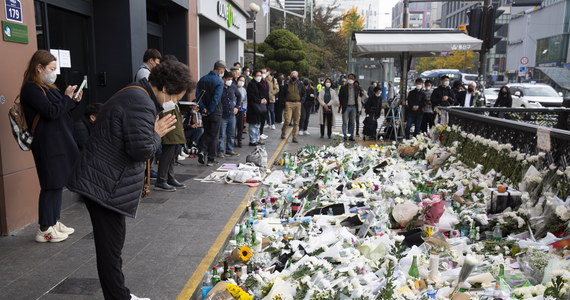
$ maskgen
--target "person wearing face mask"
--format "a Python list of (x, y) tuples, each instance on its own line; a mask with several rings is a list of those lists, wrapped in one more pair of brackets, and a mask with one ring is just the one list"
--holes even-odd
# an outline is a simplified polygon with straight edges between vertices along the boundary
[(161, 54), (158, 50), (154, 49), (147, 49), (143, 56), (143, 65), (142, 63), (134, 78), (135, 83), (136, 82), (143, 78), (147, 79), (152, 69), (157, 66), (160, 62), (162, 58)]
[(175, 128), (177, 122), (175, 114), (166, 114), (160, 118), (159, 113), (169, 106), (164, 104), (170, 101), (176, 102), (191, 90), (192, 77), (187, 66), (177, 61), (167, 61), (154, 68), (148, 79), (143, 79), (124, 88), (107, 100), (98, 116), (92, 135), (74, 167), (68, 187), (71, 191), (78, 193), (88, 209), (93, 229), (93, 238), (95, 246), (97, 269), (104, 299), (137, 299), (125, 285), (125, 279), (122, 269), (122, 259), (121, 254), (126, 238), (126, 217), (135, 218), (139, 206), (145, 173), (145, 163), (160, 146), (162, 137)]
[(242, 75), (245, 76), (246, 80), (244, 88), (245, 87), (247, 90), (247, 87), (249, 84), (253, 79), (252, 75), (251, 77), (251, 72), (249, 67), (245, 66), (242, 70)]
[(428, 80), (425, 81), (424, 86), (424, 92), (426, 96), (426, 105), (423, 112), (423, 115), (421, 128), (422, 132), (427, 133), (429, 129), (433, 128), (434, 124), (435, 116), (432, 105), (431, 98), (433, 91), (432, 84), (433, 86), (432, 81), (428, 79)]
[(299, 129), (300, 127), (299, 135), (311, 135), (308, 131), (308, 126), (311, 112), (315, 105), (317, 95), (313, 86), (311, 82), (308, 78), (303, 79), (303, 84), (306, 92), (306, 96), (305, 101), (302, 105), (301, 110), (301, 115)]
[(246, 113), (247, 107), (247, 94), (245, 86), (246, 77), (242, 75), (236, 79), (234, 86), (237, 89), (241, 96), (240, 98), (241, 100), (237, 105), (239, 109), (236, 115), (236, 125), (235, 146), (239, 148), (243, 147), (242, 146), (243, 134)]
[(264, 145), (264, 143), (260, 141), (260, 125), (266, 117), (267, 111), (267, 100), (265, 97), (265, 88), (262, 83), (262, 75), (260, 71), (254, 71), (254, 79), (247, 88), (248, 110), (246, 117), (249, 128), (249, 145), (252, 146)]
[(301, 115), (301, 107), (305, 100), (305, 94), (306, 92), (303, 84), (301, 80), (299, 80), (297, 71), (291, 71), (290, 78), (286, 83), (284, 87), (285, 95), (284, 93), (285, 101), (284, 122), (281, 129), (282, 130), (281, 139), (286, 139), (286, 133), (290, 123), (293, 122), (292, 136), (293, 134), (292, 143), (298, 143), (298, 137), (299, 123)]
[(342, 86), (339, 93), (339, 99), (341, 108), (342, 116), (342, 130), (345, 140), (350, 139), (350, 141), (354, 141), (355, 126), (356, 116), (361, 108), (359, 99), (361, 92), (360, 88), (355, 84), (356, 74), (349, 74), (348, 77), (347, 84)]
[(265, 80), (267, 83), (269, 95), (269, 101), (267, 105), (268, 107), (268, 115), (266, 120), (267, 126), (273, 130), (276, 130), (275, 123), (276, 116), (275, 113), (275, 109), (277, 96), (279, 92), (279, 85), (276, 78), (274, 78), (269, 72)]
[(414, 136), (420, 133), (422, 120), (423, 116), (423, 110), (425, 106), (427, 101), (426, 96), (423, 90), (423, 81), (421, 78), (417, 78), (415, 81), (416, 86), (414, 90), (410, 91), (407, 98), (407, 113), (405, 132), (405, 138), (408, 139), (410, 138), (410, 132), (412, 124), (414, 125)]
[(281, 124), (283, 120), (283, 112), (285, 105), (285, 84), (286, 82), (284, 74), (279, 73), (277, 76), (277, 81), (279, 89), (279, 91), (276, 97), (275, 110), (275, 123), (277, 124)]
[(504, 86), (500, 88), (497, 99), (493, 107), (512, 107), (512, 99), (511, 92), (508, 86)]
[(211, 165), (216, 164), (215, 158), (217, 154), (217, 149), (219, 141), (219, 133), (221, 125), (222, 115), (222, 109), (221, 98), (224, 88), (224, 84), (222, 77), (226, 69), (225, 61), (219, 60), (214, 65), (213, 70), (199, 80), (196, 90), (196, 98), (199, 99), (199, 106), (203, 116), (203, 124), (204, 132), (201, 138), (199, 147), (200, 151), (198, 158), (198, 163), (205, 165)]
[(372, 91), (372, 93), (368, 98), (364, 106), (365, 114), (375, 119), (377, 119), (380, 117), (380, 113), (382, 105), (382, 97), (381, 99), (382, 93), (380, 86), (376, 86)]
[(433, 108), (440, 106), (451, 106), (455, 105), (456, 99), (455, 101), (454, 93), (450, 87), (450, 80), (447, 75), (443, 75), (440, 79), (441, 85), (434, 90), (430, 99), (432, 103)]
[(359, 89), (358, 99), (359, 105), (359, 109), (357, 112), (355, 119), (355, 127), (356, 137), (360, 136), (359, 132), (360, 126), (360, 116), (362, 112), (362, 109), (368, 98), (368, 94), (361, 86), (360, 88), (360, 84), (358, 80), (355, 80), (354, 85), (356, 85)]
[(23, 82), (20, 92), (20, 100), (27, 124), (33, 133), (33, 141), (31, 148), (40, 185), (38, 220), (39, 228), (34, 239), (38, 242), (61, 242), (74, 232), (73, 228), (66, 227), (60, 220), (60, 215), (63, 191), (66, 185), (74, 163), (79, 153), (78, 147), (73, 136), (73, 123), (71, 115), (71, 111), (77, 107), (77, 103), (81, 100), (81, 93), (76, 99), (74, 92), (77, 86), (68, 86), (62, 94), (54, 84), (57, 78), (55, 71), (57, 67), (56, 58), (47, 50), (38, 50), (32, 56), (24, 74)]
[(468, 89), (463, 91), (459, 92), (458, 97), (458, 104), (463, 107), (479, 107), (483, 106), (481, 102), (482, 98), (480, 94), (477, 90), (477, 85), (474, 81), (468, 84)]
[(320, 126), (321, 138), (324, 138), (325, 132), (325, 125), (327, 128), (327, 135), (330, 140), (332, 133), (332, 128), (335, 123), (335, 116), (333, 108), (338, 107), (339, 103), (337, 91), (332, 87), (332, 80), (328, 77), (324, 82), (324, 88), (320, 92), (318, 96), (318, 101), (321, 107), (319, 111), (319, 120)]
[(222, 118), (222, 123), (219, 134), (218, 157), (222, 158), (226, 156), (240, 156), (234, 150), (235, 127), (236, 123), (236, 116), (239, 110), (239, 105), (242, 101), (241, 94), (233, 84), (233, 78), (231, 72), (226, 72), (223, 77), (225, 83), (224, 90), (222, 94), (221, 102), (223, 107)]

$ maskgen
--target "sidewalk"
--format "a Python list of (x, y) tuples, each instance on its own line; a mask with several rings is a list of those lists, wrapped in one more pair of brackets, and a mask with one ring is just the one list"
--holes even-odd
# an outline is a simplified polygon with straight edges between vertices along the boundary
[[(205, 177), (219, 166), (207, 167), (199, 165), (196, 158), (188, 158), (176, 167), (177, 178), (190, 187), (173, 193), (153, 191), (152, 195), (141, 202), (136, 220), (127, 217), (127, 235), (123, 253), (123, 267), (127, 285), (134, 295), (154, 299), (174, 299), (182, 293), (200, 263), (218, 254), (212, 246), (219, 237), (228, 236), (226, 230), (234, 227), (229, 222), (239, 206), (246, 195), (252, 192), (247, 186), (216, 183), (201, 183), (192, 179)], [(85, 205), (73, 197), (66, 197), (61, 219), (65, 224), (75, 228), (76, 232), (66, 242), (39, 244), (33, 240), (38, 225), (32, 224), (16, 232), (14, 236), (0, 237), (0, 299), (103, 299), (97, 274), (91, 224)], [(299, 144), (288, 143), (283, 145), (285, 151), (294, 151), (307, 144), (319, 146), (328, 144), (331, 140), (319, 138), (318, 115), (312, 114), (311, 119), (310, 136), (299, 136)], [(279, 137), (281, 133), (279, 124), (276, 130), (264, 129), (269, 138), (265, 141), (269, 158), (275, 153), (282, 141)], [(220, 159), (220, 162), (245, 162), (245, 157), (255, 148), (247, 146), (247, 136), (243, 148), (235, 148), (241, 157)], [(194, 278), (202, 277), (197, 273)]]

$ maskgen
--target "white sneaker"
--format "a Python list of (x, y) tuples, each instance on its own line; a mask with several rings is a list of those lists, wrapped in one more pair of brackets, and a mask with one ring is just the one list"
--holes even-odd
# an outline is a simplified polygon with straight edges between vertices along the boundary
[(260, 137), (260, 139), (265, 140), (269, 137), (268, 136), (264, 134), (263, 133)]
[(308, 136), (312, 135), (307, 131), (304, 131), (304, 134)]
[(304, 131), (299, 131), (298, 134), (299, 136), (303, 136), (304, 135)]
[(275, 125), (271, 125), (271, 129), (274, 130), (276, 129)]
[(180, 160), (181, 161), (186, 159), (186, 157), (181, 155), (178, 155), (178, 160)]
[(181, 151), (180, 156), (187, 158), (190, 156), (183, 151)]
[(57, 223), (53, 226), (58, 232), (63, 233), (69, 235), (73, 234), (75, 230), (72, 228), (68, 227), (59, 221), (57, 221)]
[(53, 227), (55, 226), (50, 226), (46, 231), (41, 231), (41, 229), (38, 229), (38, 230), (35, 237), (36, 242), (42, 243), (47, 242), (57, 243), (65, 240), (69, 237), (66, 233), (59, 232)]
[(136, 296), (132, 294), (130, 294), (131, 296), (131, 300), (152, 300), (149, 298), (141, 298)]

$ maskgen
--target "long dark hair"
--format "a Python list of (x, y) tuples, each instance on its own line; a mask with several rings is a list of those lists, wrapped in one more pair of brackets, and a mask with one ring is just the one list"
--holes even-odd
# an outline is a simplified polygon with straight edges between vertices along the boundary
[[(499, 90), (498, 97), (509, 98), (511, 97), (511, 92), (509, 87), (505, 85), (506, 86), (502, 86)], [(506, 89), (506, 92), (503, 92), (503, 89)]]
[(46, 50), (37, 50), (32, 56), (24, 73), (23, 84), (27, 82), (32, 82), (43, 87), (57, 89), (57, 88), (54, 84), (50, 85), (45, 84), (42, 79), (38, 71), (37, 70), (37, 66), (40, 65), (44, 67), (44, 68), (52, 62), (57, 60), (56, 57)]

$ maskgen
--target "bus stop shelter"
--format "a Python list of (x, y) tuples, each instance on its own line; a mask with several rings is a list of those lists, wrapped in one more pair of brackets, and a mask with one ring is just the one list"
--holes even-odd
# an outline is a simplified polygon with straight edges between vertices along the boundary
[(441, 56), (442, 52), (474, 50), (477, 51), (481, 50), (483, 41), (472, 37), (466, 34), (462, 31), (451, 29), (420, 29), (398, 28), (396, 29), (371, 30), (357, 31), (352, 34), (349, 45), (349, 62), (354, 58), (400, 58), (400, 67), (401, 73), (400, 92), (402, 103), (406, 103), (407, 79), (412, 57), (430, 57)]

